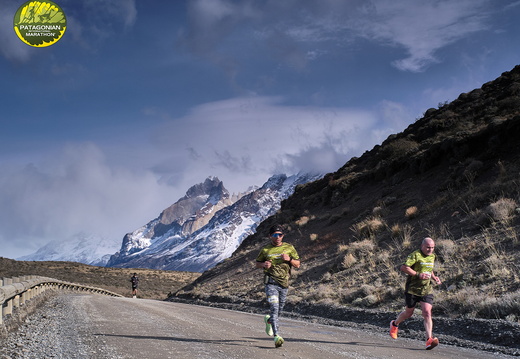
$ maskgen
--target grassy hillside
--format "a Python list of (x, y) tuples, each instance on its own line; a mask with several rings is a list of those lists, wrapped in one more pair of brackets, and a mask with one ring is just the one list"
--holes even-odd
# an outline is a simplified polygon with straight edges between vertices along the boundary
[(15, 277), (27, 275), (36, 275), (102, 288), (126, 296), (131, 296), (130, 277), (136, 272), (140, 278), (139, 287), (139, 297), (144, 298), (164, 300), (171, 294), (196, 279), (201, 273), (165, 271), (145, 269), (109, 268), (92, 266), (73, 262), (35, 261), (17, 261), (0, 257), (0, 277)]
[(326, 176), (321, 180), (298, 187), (294, 195), (283, 202), (279, 212), (261, 224), (256, 233), (245, 240), (232, 257), (205, 273), (193, 283), (177, 293), (176, 297), (234, 302), (260, 301), (264, 299), (261, 271), (253, 266), (261, 246), (268, 243), (267, 230), (274, 223), (285, 224), (288, 231), (284, 241), (294, 244), (302, 258), (302, 267), (294, 272), (289, 302), (294, 307), (317, 304), (398, 311), (403, 307), (402, 293), (405, 277), (398, 269), (408, 253), (418, 248), (423, 238), (429, 236), (436, 240), (438, 259), (436, 272), (445, 283), (436, 289), (435, 315), (472, 318), (501, 318), (515, 322), (520, 321), (520, 240), (520, 180), (520, 65), (496, 80), (461, 96), (451, 103), (439, 104), (438, 109), (430, 109), (403, 132), (392, 136), (358, 158), (353, 158), (337, 171)]

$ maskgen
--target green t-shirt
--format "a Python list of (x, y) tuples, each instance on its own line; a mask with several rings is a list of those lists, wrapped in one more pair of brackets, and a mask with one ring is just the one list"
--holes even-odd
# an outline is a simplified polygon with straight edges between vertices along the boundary
[[(435, 253), (427, 256), (423, 254), (421, 250), (416, 250), (408, 256), (404, 264), (405, 265), (410, 267), (418, 273), (422, 273), (427, 272), (431, 273), (433, 271), (435, 258)], [(431, 278), (429, 279), (422, 280), (414, 276), (408, 276), (405, 287), (405, 291), (408, 293), (419, 296), (424, 296), (432, 293), (433, 289), (431, 282)]]
[(264, 273), (272, 278), (283, 287), (287, 289), (290, 275), (291, 265), (280, 257), (284, 253), (288, 254), (291, 259), (299, 260), (299, 256), (294, 247), (290, 244), (286, 243), (282, 243), (281, 246), (274, 246), (270, 244), (262, 248), (256, 260), (258, 262), (271, 261), (272, 265), (269, 269), (264, 269)]

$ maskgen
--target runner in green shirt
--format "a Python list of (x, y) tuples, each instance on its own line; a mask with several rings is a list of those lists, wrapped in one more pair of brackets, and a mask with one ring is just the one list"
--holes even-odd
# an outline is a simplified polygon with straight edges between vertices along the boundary
[(275, 347), (279, 347), (284, 343), (284, 339), (278, 334), (279, 330), (278, 319), (284, 307), (287, 295), (291, 270), (292, 267), (299, 268), (300, 264), (299, 256), (294, 247), (290, 244), (282, 242), (284, 235), (284, 230), (282, 226), (278, 225), (274, 225), (269, 232), (271, 243), (262, 248), (256, 260), (256, 267), (264, 269), (264, 276), (265, 290), (268, 302), (270, 306), (270, 315), (266, 315), (264, 319), (267, 334), (274, 337)]
[(393, 339), (397, 339), (398, 327), (401, 322), (411, 317), (417, 304), (420, 302), (426, 335), (426, 349), (429, 350), (434, 348), (439, 343), (438, 339), (432, 336), (433, 325), (431, 311), (432, 311), (433, 299), (431, 279), (435, 281), (437, 285), (441, 285), (441, 281), (433, 272), (435, 257), (434, 251), (435, 245), (434, 240), (428, 237), (423, 240), (420, 250), (416, 250), (408, 256), (405, 262), (401, 267), (400, 270), (408, 275), (405, 287), (405, 298), (406, 306), (405, 310), (398, 315), (397, 319), (390, 322), (390, 335)]

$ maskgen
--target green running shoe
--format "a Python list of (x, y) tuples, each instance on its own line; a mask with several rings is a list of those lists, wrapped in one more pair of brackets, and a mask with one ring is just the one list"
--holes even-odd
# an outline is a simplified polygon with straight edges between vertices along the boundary
[(284, 342), (284, 340), (281, 336), (277, 335), (274, 338), (275, 347), (277, 348), (282, 346)]
[(264, 317), (264, 321), (266, 326), (265, 329), (266, 333), (268, 336), (272, 336), (274, 335), (271, 323), (270, 322), (270, 315), (265, 315)]

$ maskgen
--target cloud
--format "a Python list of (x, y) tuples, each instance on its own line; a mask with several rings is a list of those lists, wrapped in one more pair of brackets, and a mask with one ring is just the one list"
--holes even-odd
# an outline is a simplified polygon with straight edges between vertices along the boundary
[[(177, 43), (179, 47), (199, 57), (206, 59), (225, 71), (229, 79), (234, 83), (238, 68), (236, 57), (227, 52), (234, 47), (236, 39), (233, 36), (237, 29), (241, 28), (255, 18), (255, 14), (250, 5), (249, 1), (239, 2), (234, 2), (223, 0), (193, 0), (188, 3), (187, 19), (188, 25), (180, 30), (177, 35)], [(231, 47), (228, 43), (232, 43)]]
[(34, 49), (22, 42), (17, 36), (13, 29), (13, 22), (14, 16), (18, 8), (22, 3), (16, 1), (4, 0), (0, 0), (0, 42), (2, 45), (0, 49), (2, 56), (13, 63), (26, 63), (34, 53)]
[(174, 191), (171, 187), (158, 184), (155, 176), (149, 171), (134, 172), (108, 163), (104, 154), (99, 147), (91, 143), (81, 143), (69, 145), (37, 163), (29, 164), (22, 168), (5, 168), (0, 175), (0, 204), (0, 228), (0, 241), (3, 255), (7, 255), (8, 244), (15, 238), (17, 243), (11, 244), (11, 250), (18, 243), (23, 242), (25, 248), (16, 250), (20, 255), (30, 253), (51, 240), (61, 240), (68, 239), (80, 232), (93, 233), (110, 238), (123, 238), (124, 234), (137, 228), (150, 220), (170, 204), (170, 198), (178, 199), (183, 193)]
[(436, 51), (457, 41), (473, 33), (487, 29), (485, 6), (490, 2), (486, 0), (436, 1), (424, 1), (408, 0), (393, 2), (383, 1), (373, 1), (374, 9), (368, 16), (359, 20), (358, 25), (361, 35), (368, 39), (385, 42), (403, 47), (410, 56), (392, 63), (399, 69), (404, 71), (419, 72), (424, 70), (428, 65), (439, 61), (435, 56)]
[(243, 2), (198, 0), (191, 3), (190, 10), (190, 20), (182, 38), (189, 46), (191, 51), (200, 56), (218, 58), (218, 64), (229, 64), (231, 57), (225, 57), (218, 49), (231, 39), (236, 39), (239, 33), (254, 34), (257, 47), (269, 49), (268, 56), (274, 56), (297, 70), (301, 70), (306, 67), (309, 60), (317, 59), (312, 54), (334, 53), (343, 50), (360, 38), (385, 46), (401, 48), (407, 53), (404, 58), (393, 61), (393, 65), (401, 71), (420, 72), (430, 65), (440, 61), (436, 56), (437, 51), (458, 41), (476, 32), (486, 30), (488, 26), (486, 22), (490, 4), (490, 0), (462, 0), (458, 1), (444, 0), (405, 0), (395, 1), (383, 0), (338, 2), (334, 1), (317, 2), (313, 1), (260, 2)]
[(89, 0), (84, 2), (85, 8), (88, 12), (87, 16), (82, 16), (82, 18), (94, 19), (98, 20), (102, 19), (109, 20), (103, 24), (112, 23), (114, 19), (122, 23), (127, 28), (135, 24), (137, 17), (136, 0), (113, 0), (109, 1), (101, 0)]
[[(326, 173), (337, 170), (353, 156), (357, 156), (399, 129), (406, 117), (406, 110), (397, 103), (383, 101), (376, 111), (308, 106), (288, 106), (281, 97), (239, 97), (195, 106), (184, 117), (176, 118), (160, 108), (142, 111), (147, 115), (161, 120), (151, 134), (139, 132), (123, 139), (114, 139), (104, 147), (90, 142), (72, 143), (33, 158), (33, 163), (15, 165), (23, 161), (4, 162), (0, 176), (0, 244), (3, 256), (18, 256), (30, 254), (51, 240), (67, 240), (80, 233), (92, 233), (107, 238), (120, 238), (156, 217), (161, 211), (182, 197), (191, 185), (202, 182), (209, 176), (218, 176), (230, 192), (240, 192), (252, 185), (262, 185), (272, 174), (279, 173), (294, 174), (301, 171)], [(17, 247), (17, 243), (24, 243), (23, 247)]]
[[(317, 146), (310, 146), (307, 148), (303, 149), (298, 153), (294, 155), (289, 153), (287, 156), (287, 162), (291, 164), (293, 172), (322, 173), (332, 172), (332, 168), (336, 170), (349, 159), (345, 154), (338, 153), (337, 149), (330, 143), (324, 143)], [(282, 168), (277, 172), (284, 172), (282, 169), (284, 165), (280, 164)]]
[(235, 191), (243, 190), (249, 185), (261, 185), (272, 173), (282, 173), (293, 174), (302, 170), (326, 172), (335, 171), (353, 156), (362, 153), (368, 146), (377, 144), (385, 132), (387, 137), (392, 129), (378, 120), (379, 114), (355, 109), (325, 108), (306, 106), (288, 106), (283, 103), (283, 99), (278, 97), (242, 97), (209, 103), (195, 107), (184, 117), (173, 119), (155, 133), (153, 141), (163, 154), (175, 154), (175, 156), (166, 155), (162, 160), (164, 165), (160, 167), (162, 176), (174, 175), (178, 173), (195, 174), (198, 179), (212, 175), (220, 178), (228, 189)]
[(520, 1), (516, 1), (512, 3), (505, 6), (505, 10), (508, 10), (518, 6), (520, 6)]
[(240, 3), (223, 0), (195, 0), (188, 2), (188, 27), (181, 32), (179, 38), (183, 45), (196, 54), (204, 54), (215, 53), (218, 47), (238, 26), (255, 17), (254, 12), (247, 1)]

